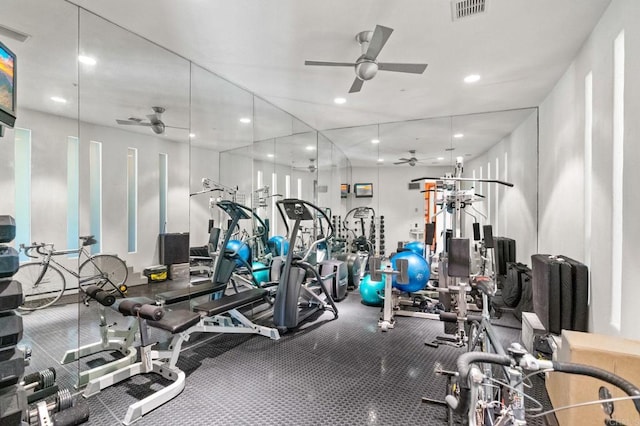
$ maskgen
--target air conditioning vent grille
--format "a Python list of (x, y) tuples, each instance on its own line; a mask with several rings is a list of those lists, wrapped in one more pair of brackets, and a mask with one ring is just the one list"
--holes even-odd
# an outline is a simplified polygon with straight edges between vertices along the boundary
[(454, 21), (476, 15), (481, 14), (486, 12), (486, 0), (452, 0), (451, 4), (452, 8), (452, 18)]
[(420, 190), (420, 186), (421, 186), (420, 182), (412, 182), (408, 183), (408, 189), (411, 190)]

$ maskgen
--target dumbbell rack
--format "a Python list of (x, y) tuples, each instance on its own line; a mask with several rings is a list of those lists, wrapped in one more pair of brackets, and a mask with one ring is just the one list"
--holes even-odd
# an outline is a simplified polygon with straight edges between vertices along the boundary
[(74, 425), (88, 421), (89, 412), (87, 403), (76, 405), (69, 389), (59, 389), (55, 382), (57, 373), (51, 368), (22, 377), (31, 354), (31, 349), (19, 345), (23, 335), (23, 318), (14, 311), (22, 305), (24, 297), (21, 283), (13, 278), (19, 268), (19, 254), (14, 248), (6, 245), (15, 239), (16, 227), (14, 219), (7, 215), (0, 215), (0, 425), (43, 425), (66, 424), (72, 420)]

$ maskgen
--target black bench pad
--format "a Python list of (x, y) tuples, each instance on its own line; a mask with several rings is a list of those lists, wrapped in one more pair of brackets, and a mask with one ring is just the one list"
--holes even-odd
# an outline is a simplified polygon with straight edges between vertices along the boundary
[(220, 299), (201, 304), (193, 307), (194, 311), (204, 312), (208, 316), (214, 316), (228, 311), (235, 308), (243, 306), (252, 302), (260, 300), (268, 293), (267, 290), (257, 288), (228, 296), (224, 296)]
[(179, 289), (156, 294), (156, 300), (165, 304), (173, 304), (189, 300), (193, 298), (214, 293), (225, 289), (227, 284), (212, 284), (210, 283), (205, 285), (204, 284), (200, 285), (187, 287)]
[(179, 333), (198, 323), (200, 319), (200, 314), (186, 310), (174, 310), (172, 311), (165, 311), (164, 317), (158, 321), (147, 321), (147, 324), (152, 327), (157, 328), (171, 332), (173, 334)]

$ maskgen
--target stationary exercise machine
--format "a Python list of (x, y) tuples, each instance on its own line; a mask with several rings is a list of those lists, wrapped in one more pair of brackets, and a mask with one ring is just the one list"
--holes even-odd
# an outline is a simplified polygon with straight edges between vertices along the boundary
[[(456, 158), (455, 173), (442, 178), (424, 177), (413, 179), (412, 182), (427, 180), (435, 180), (437, 189), (443, 195), (439, 202), (443, 209), (438, 213), (443, 215), (444, 242), (442, 251), (439, 256), (438, 269), (438, 290), (441, 294), (441, 300), (447, 308), (455, 311), (457, 327), (453, 338), (443, 336), (432, 342), (424, 342), (429, 345), (448, 344), (462, 347), (465, 343), (465, 323), (467, 315), (467, 297), (472, 288), (471, 284), (470, 257), (470, 239), (462, 237), (463, 231), (462, 221), (463, 213), (476, 217), (464, 209), (469, 206), (473, 210), (473, 203), (479, 201), (483, 198), (475, 193), (473, 189), (463, 190), (461, 186), (462, 182), (480, 182), (493, 183), (513, 187), (512, 183), (494, 179), (462, 178), (463, 164), (463, 157)], [(480, 225), (474, 221), (474, 240), (480, 240)], [(443, 320), (451, 315), (440, 314), (439, 318)]]
[[(302, 256), (295, 256), (292, 248), (288, 252), (281, 269), (273, 311), (273, 321), (276, 327), (282, 332), (299, 326), (302, 321), (320, 310), (330, 310), (337, 319), (338, 311), (331, 294), (325, 283), (330, 277), (321, 277), (317, 267), (311, 264), (309, 260), (317, 246), (332, 238), (334, 229), (326, 213), (320, 208), (306, 201), (297, 199), (285, 199), (277, 201), (276, 205), (288, 231), (289, 242), (291, 248), (296, 240), (302, 221), (324, 220), (328, 229), (328, 234), (314, 241)], [(288, 220), (293, 221), (293, 225), (289, 232)]]

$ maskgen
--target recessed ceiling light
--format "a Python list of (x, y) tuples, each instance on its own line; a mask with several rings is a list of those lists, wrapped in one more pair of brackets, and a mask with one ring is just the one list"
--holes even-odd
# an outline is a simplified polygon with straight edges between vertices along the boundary
[(380, 142), (380, 140), (378, 139), (373, 139), (372, 138), (371, 143), (375, 144), (379, 144)]
[(246, 124), (251, 123), (251, 119), (246, 117), (240, 118), (239, 122)]
[(312, 151), (315, 150), (315, 146), (309, 145), (304, 148), (308, 151)]
[(465, 77), (464, 80), (465, 83), (474, 83), (480, 80), (480, 75), (474, 74), (472, 74)]
[(334, 103), (338, 104), (339, 105), (346, 103), (346, 99), (341, 97), (338, 97), (334, 99)]
[(464, 136), (465, 135), (461, 133), (457, 133), (452, 136), (455, 138), (463, 138)]
[(79, 62), (83, 63), (81, 64), (89, 65), (91, 66), (96, 65), (97, 61), (95, 58), (88, 56), (83, 55), (79, 55), (78, 58)]
[(377, 162), (380, 163), (384, 162), (384, 159), (382, 158), (378, 158)]
[(441, 161), (444, 160), (444, 157), (437, 157), (437, 160)]
[(50, 99), (55, 102), (60, 103), (67, 103), (67, 100), (61, 97), (57, 96), (52, 96)]
[(269, 158), (273, 158), (274, 156), (274, 154), (267, 154), (268, 159)]
[(195, 138), (196, 135), (194, 133), (190, 133), (189, 136), (191, 138)]

